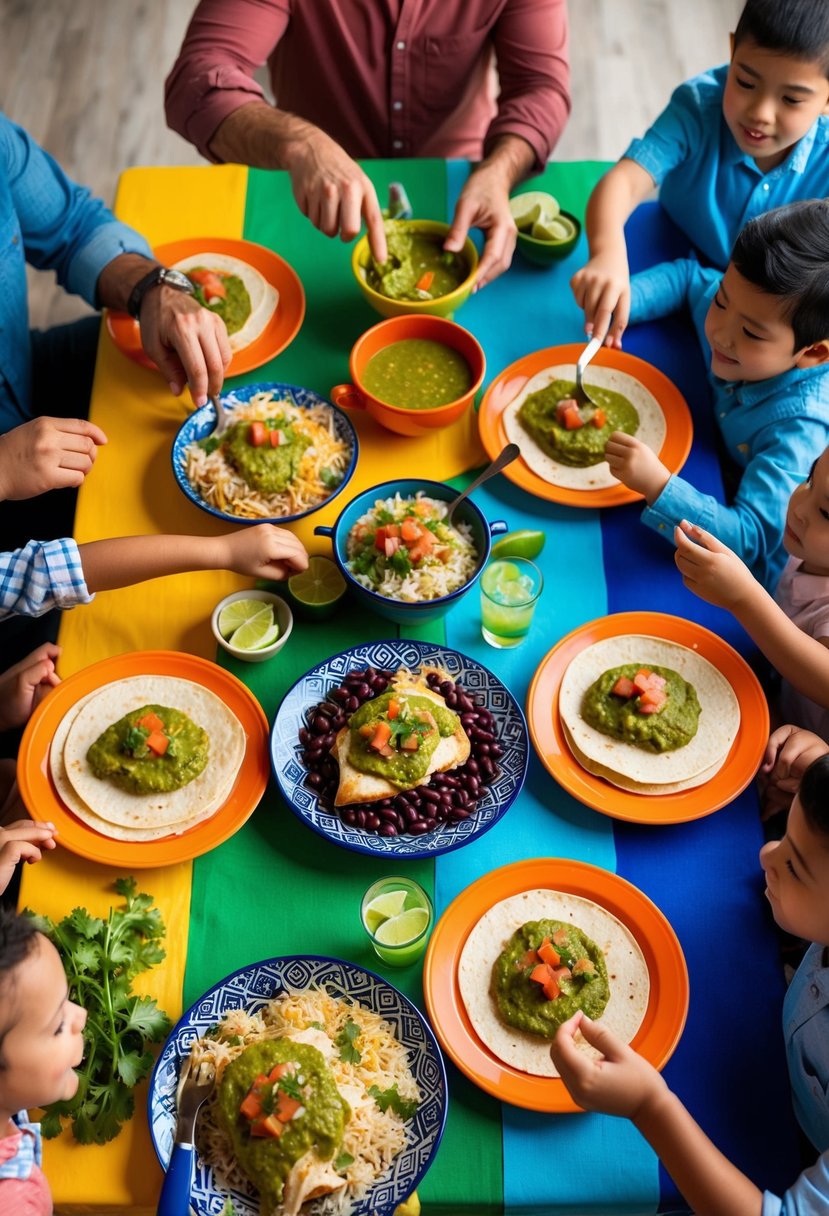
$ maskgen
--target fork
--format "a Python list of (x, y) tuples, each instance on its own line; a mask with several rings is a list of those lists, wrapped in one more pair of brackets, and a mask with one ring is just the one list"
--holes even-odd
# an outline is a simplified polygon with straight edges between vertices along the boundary
[(195, 1064), (191, 1054), (182, 1066), (177, 1092), (177, 1120), (174, 1146), (163, 1184), (156, 1216), (187, 1216), (194, 1175), (195, 1161), (194, 1128), (198, 1110), (214, 1088), (216, 1076), (214, 1064), (205, 1060)]
[(590, 404), (595, 406), (596, 404), (590, 397), (585, 388), (583, 382), (584, 372), (587, 366), (602, 346), (602, 338), (593, 338), (586, 346), (579, 358), (576, 367), (576, 386), (572, 396), (577, 402), (580, 407)]
[(210, 396), (210, 401), (216, 413), (216, 424), (213, 430), (207, 438), (218, 438), (226, 431), (233, 421), (233, 414), (231, 410), (227, 409), (224, 405), (220, 395)]

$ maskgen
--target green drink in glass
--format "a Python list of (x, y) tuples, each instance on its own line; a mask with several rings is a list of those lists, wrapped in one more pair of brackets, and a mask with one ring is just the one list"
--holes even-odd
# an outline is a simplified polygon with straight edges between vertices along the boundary
[(433, 905), (428, 895), (419, 884), (410, 879), (390, 876), (379, 880), (370, 886), (364, 894), (361, 906), (361, 921), (375, 952), (383, 961), (392, 966), (407, 966), (417, 961), (424, 952), (434, 920)]
[(542, 573), (535, 564), (527, 559), (517, 557), (508, 559), (490, 561), (483, 573), (481, 580), (482, 635), (489, 644), (498, 648), (510, 648), (519, 645), (527, 635), (543, 585)]

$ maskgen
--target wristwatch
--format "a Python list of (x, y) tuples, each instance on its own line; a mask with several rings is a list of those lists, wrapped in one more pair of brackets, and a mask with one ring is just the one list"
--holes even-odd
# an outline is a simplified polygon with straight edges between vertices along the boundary
[(146, 293), (157, 285), (165, 285), (191, 295), (195, 292), (194, 286), (185, 273), (158, 265), (152, 268), (149, 273), (140, 279), (133, 288), (128, 299), (127, 308), (129, 315), (135, 319), (139, 318), (141, 307)]

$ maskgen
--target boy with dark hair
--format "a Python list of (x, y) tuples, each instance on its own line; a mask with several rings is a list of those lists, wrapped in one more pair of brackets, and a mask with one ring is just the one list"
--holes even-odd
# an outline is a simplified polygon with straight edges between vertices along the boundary
[(747, 0), (732, 40), (732, 61), (683, 83), (643, 138), (634, 140), (617, 163), (596, 186), (588, 204), (586, 222), (590, 259), (570, 280), (578, 305), (584, 309), (586, 333), (607, 337), (607, 345), (620, 347), (630, 308), (630, 281), (623, 225), (637, 205), (658, 186), (661, 205), (708, 265), (724, 270), (737, 234), (749, 220), (772, 208), (795, 201), (829, 195), (829, 5), (823, 0)]
[(636, 437), (615, 431), (605, 448), (612, 474), (647, 500), (641, 520), (670, 539), (683, 520), (692, 520), (739, 555), (766, 590), (774, 590), (787, 556), (783, 544), (786, 507), (794, 488), (806, 479), (815, 457), (829, 444), (829, 200), (811, 200), (776, 209), (751, 221), (741, 232), (724, 275), (688, 259), (659, 265), (634, 277), (631, 283), (632, 315), (637, 322), (664, 316), (687, 305), (707, 359), (716, 420), (729, 455), (744, 470), (734, 499), (728, 507), (671, 473), (656, 454)]
[[(799, 1177), (781, 1199), (760, 1189), (718, 1151), (653, 1066), (609, 1031), (580, 1013), (561, 1026), (550, 1052), (565, 1084), (580, 1107), (630, 1118), (657, 1153), (693, 1210), (719, 1216), (817, 1216), (829, 1210), (829, 972), (826, 959), (829, 931), (829, 754), (817, 758), (805, 772), (790, 812), (785, 837), (762, 847), (759, 858), (766, 877), (766, 894), (776, 923), (785, 931), (813, 942), (789, 987), (783, 1005), (783, 1023), (794, 1108), (801, 1127), (821, 1157)], [(573, 1041), (576, 1030), (602, 1054), (599, 1059), (584, 1054)]]

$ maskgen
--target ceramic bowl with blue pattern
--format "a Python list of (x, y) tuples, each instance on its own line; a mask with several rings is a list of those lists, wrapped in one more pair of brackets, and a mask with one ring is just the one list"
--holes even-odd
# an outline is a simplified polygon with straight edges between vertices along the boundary
[(172, 468), (178, 487), (194, 505), (217, 518), (237, 526), (266, 522), (281, 524), (292, 522), (311, 514), (328, 503), (343, 491), (353, 474), (358, 459), (358, 441), (353, 425), (344, 413), (328, 399), (307, 388), (283, 383), (269, 382), (243, 386), (222, 395), (223, 405), (230, 410), (248, 403), (256, 394), (272, 391), (276, 400), (286, 400), (302, 410), (323, 404), (332, 409), (336, 434), (345, 444), (350, 454), (348, 464), (342, 480), (335, 486), (324, 500), (305, 510), (292, 514), (263, 518), (250, 518), (238, 516), (208, 504), (187, 477), (187, 450), (190, 445), (208, 437), (216, 426), (216, 411), (210, 402), (192, 412), (176, 434), (172, 450)]
[[(283, 797), (294, 813), (312, 830), (350, 851), (401, 860), (430, 858), (460, 848), (481, 836), (499, 821), (519, 795), (526, 776), (529, 752), (527, 728), (521, 707), (499, 678), (475, 660), (441, 645), (397, 639), (364, 643), (335, 655), (312, 668), (288, 690), (277, 711), (271, 733), (270, 749), (273, 773)], [(330, 694), (350, 672), (371, 666), (381, 670), (418, 670), (425, 665), (441, 667), (494, 718), (494, 733), (503, 750), (495, 779), (484, 790), (471, 817), (456, 823), (439, 823), (436, 829), (423, 835), (384, 836), (349, 825), (306, 784), (308, 774), (298, 733), (306, 723), (307, 712)]]
[[(438, 1045), (423, 1015), (399, 990), (378, 975), (349, 962), (323, 956), (288, 956), (258, 962), (236, 971), (212, 987), (184, 1013), (164, 1045), (149, 1082), (148, 1119), (153, 1145), (162, 1168), (166, 1169), (172, 1153), (176, 1120), (176, 1091), (181, 1066), (193, 1043), (231, 1011), (240, 1008), (252, 1014), (286, 991), (323, 986), (334, 995), (354, 1001), (385, 1019), (407, 1052), (407, 1061), (422, 1096), (415, 1115), (406, 1123), (407, 1143), (388, 1169), (350, 1209), (350, 1216), (390, 1216), (416, 1187), (436, 1154), (445, 1126), (448, 1105), (446, 1072)], [(190, 1202), (197, 1216), (219, 1216), (229, 1198), (236, 1216), (260, 1216), (259, 1196), (252, 1184), (244, 1190), (223, 1188), (216, 1180), (212, 1168), (198, 1157)], [(310, 1203), (302, 1209), (312, 1214), (318, 1204)]]

